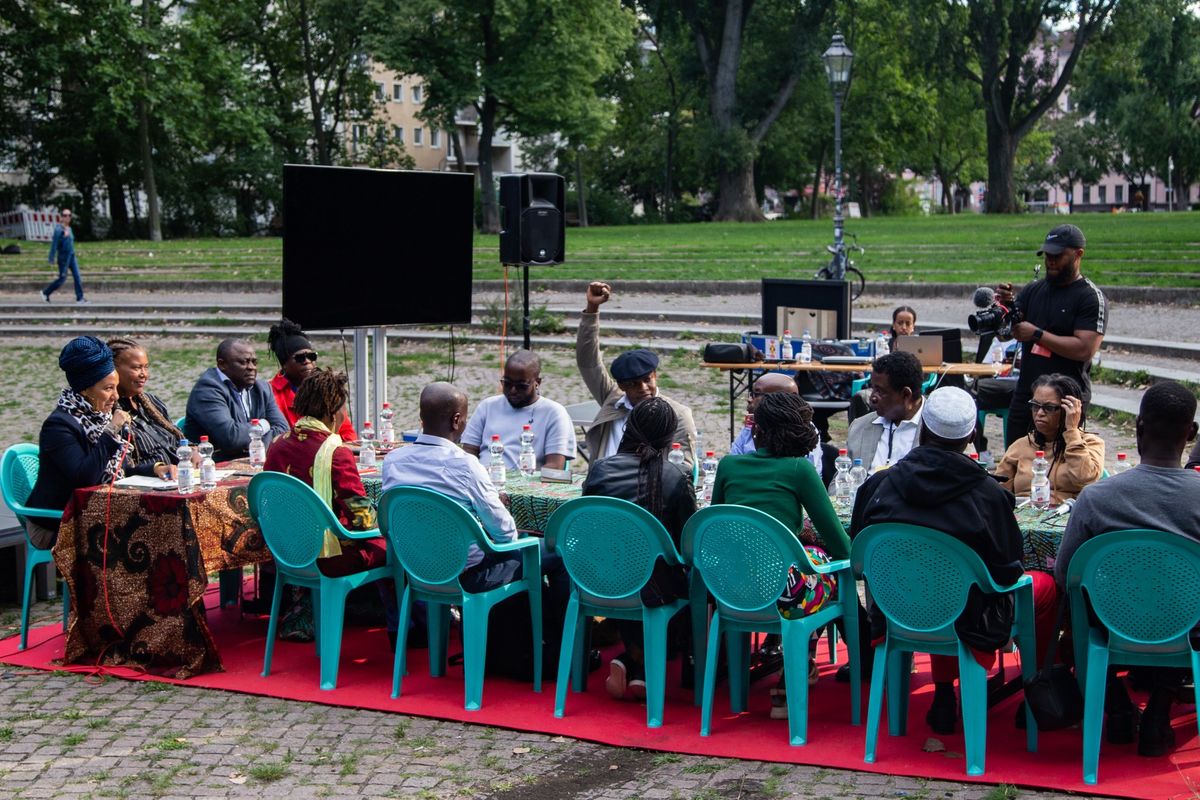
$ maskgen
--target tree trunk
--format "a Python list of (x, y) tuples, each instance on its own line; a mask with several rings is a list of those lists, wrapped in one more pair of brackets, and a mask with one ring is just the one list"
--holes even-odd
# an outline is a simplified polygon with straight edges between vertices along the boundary
[(811, 219), (815, 220), (819, 218), (819, 208), (821, 183), (825, 153), (823, 146), (819, 153), (817, 161), (813, 180), (812, 189), (810, 214)]
[(456, 159), (456, 171), (466, 173), (471, 171), (466, 163), (465, 155), (463, 150), (461, 133), (458, 129), (457, 125), (450, 129), (449, 135), (452, 149)]
[(589, 226), (587, 210), (587, 201), (582, 162), (582, 149), (577, 147), (575, 154), (578, 218), (579, 226), (585, 228)]
[(719, 203), (714, 218), (719, 221), (759, 222), (765, 219), (756, 201), (753, 177), (754, 162), (750, 160), (736, 169), (723, 170), (719, 171)]
[[(143, 97), (139, 101), (139, 129), (138, 133), (143, 172), (143, 183), (147, 198), (148, 232), (150, 241), (162, 241), (160, 211), (154, 169), (153, 155), (150, 141), (148, 100), (145, 95), (147, 87), (143, 87), (144, 91)], [(151, 13), (151, 3), (142, 1), (142, 26), (148, 40), (152, 26)], [(143, 43), (142, 50), (143, 64), (149, 65), (149, 55), (147, 46)]]
[(316, 73), (315, 57), (313, 53), (308, 5), (305, 0), (299, 2), (299, 20), (301, 31), (301, 52), (309, 100), (309, 110), (313, 139), (316, 150), (316, 163), (320, 165), (332, 165), (328, 139), (325, 129), (323, 109), (320, 92), (318, 88), (319, 77)]
[(497, 109), (497, 102), (493, 95), (485, 94), (480, 112), (480, 134), (478, 146), (479, 173), (482, 215), (482, 233), (498, 233), (500, 229), (492, 159), (492, 142), (495, 130), (495, 120)]
[(987, 213), (1015, 213), (1019, 210), (1016, 198), (1014, 182), (1014, 167), (1016, 147), (1018, 143), (1007, 129), (994, 119), (993, 112), (989, 109), (986, 113), (987, 121), (987, 151), (988, 173), (986, 209)]
[(672, 114), (668, 122), (664, 172), (664, 184), (661, 205), (661, 217), (664, 222), (670, 222), (674, 205), (673, 200), (673, 157), (675, 148), (676, 130), (675, 113)]
[(102, 176), (107, 192), (109, 209), (110, 225), (107, 237), (111, 239), (128, 238), (131, 233), (129, 212), (125, 190), (115, 161), (110, 154), (106, 154), (102, 162)]

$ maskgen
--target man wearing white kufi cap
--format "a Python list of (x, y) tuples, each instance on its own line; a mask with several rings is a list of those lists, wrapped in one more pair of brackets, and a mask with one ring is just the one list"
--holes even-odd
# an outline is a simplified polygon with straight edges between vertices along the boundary
[[(1022, 576), (1022, 537), (1014, 515), (1014, 497), (963, 453), (973, 436), (977, 411), (972, 397), (960, 388), (942, 387), (927, 397), (922, 410), (919, 445), (891, 468), (871, 476), (857, 493), (850, 532), (852, 538), (869, 525), (889, 522), (914, 524), (946, 532), (978, 553), (996, 584), (1009, 585)], [(987, 668), (995, 661), (995, 651), (1006, 643), (1013, 623), (1014, 610), (1012, 594), (984, 595), (973, 591), (956, 625), (960, 638), (973, 649), (976, 659)], [(957, 659), (935, 655), (930, 659), (936, 695), (925, 720), (936, 733), (953, 734), (959, 713), (952, 684), (957, 676)], [(1039, 640), (1050, 633), (1055, 616), (1056, 593), (1052, 576), (1045, 573), (1032, 573)], [(870, 614), (873, 639), (884, 637), (887, 627), (882, 612), (873, 608)]]

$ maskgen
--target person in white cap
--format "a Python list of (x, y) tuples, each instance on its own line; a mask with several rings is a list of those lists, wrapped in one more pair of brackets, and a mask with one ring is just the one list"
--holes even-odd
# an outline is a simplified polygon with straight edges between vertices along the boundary
[[(977, 409), (973, 398), (961, 388), (942, 387), (929, 394), (923, 406), (918, 446), (891, 468), (871, 476), (857, 492), (850, 529), (851, 538), (871, 524), (889, 522), (915, 524), (945, 532), (968, 545), (980, 555), (991, 576), (999, 585), (1009, 585), (1025, 574), (1022, 565), (1023, 539), (1014, 514), (1014, 497), (963, 453), (974, 434)], [(956, 625), (957, 632), (985, 668), (993, 664), (996, 651), (1007, 642), (1014, 621), (1013, 595), (984, 595), (972, 592)], [(935, 693), (926, 721), (936, 733), (953, 734), (959, 713), (953, 687), (958, 671), (956, 657), (930, 656)], [(1051, 575), (1033, 571), (1035, 612), (1039, 646), (1048, 641), (1055, 625), (1057, 592)], [(886, 633), (886, 622), (881, 611), (874, 607), (870, 612), (872, 638), (879, 641)]]

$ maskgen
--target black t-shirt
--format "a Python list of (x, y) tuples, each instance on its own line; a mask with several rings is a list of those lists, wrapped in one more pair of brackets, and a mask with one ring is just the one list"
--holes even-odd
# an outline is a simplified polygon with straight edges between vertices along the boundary
[[(1076, 330), (1096, 331), (1101, 335), (1105, 334), (1107, 311), (1106, 298), (1100, 289), (1088, 279), (1082, 277), (1065, 286), (1056, 286), (1043, 279), (1026, 286), (1016, 298), (1016, 306), (1023, 311), (1025, 320), (1055, 335), (1072, 336)], [(1017, 397), (1030, 398), (1032, 381), (1043, 375), (1059, 373), (1075, 378), (1080, 384), (1084, 402), (1090, 401), (1090, 373), (1091, 361), (1081, 362), (1050, 352), (1048, 356), (1033, 354), (1037, 342), (1030, 341), (1022, 344), (1021, 368), (1016, 393)], [(1040, 350), (1049, 350), (1043, 346)]]

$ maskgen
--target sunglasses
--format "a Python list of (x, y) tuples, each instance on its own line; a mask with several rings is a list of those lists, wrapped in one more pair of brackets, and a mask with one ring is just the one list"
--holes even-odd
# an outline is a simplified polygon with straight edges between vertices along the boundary
[(1062, 410), (1062, 405), (1050, 403), (1040, 403), (1030, 400), (1029, 405), (1032, 413), (1036, 414), (1039, 410), (1049, 415), (1057, 413)]
[(302, 363), (310, 361), (315, 363), (318, 360), (319, 354), (313, 350), (309, 352), (301, 352), (295, 353), (291, 356), (297, 363)]

